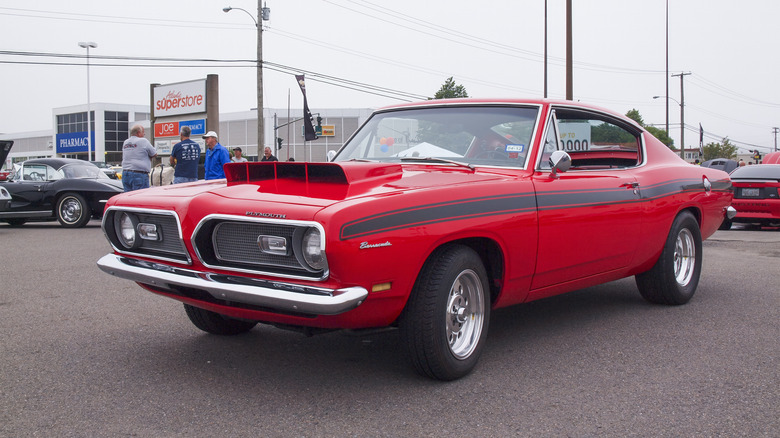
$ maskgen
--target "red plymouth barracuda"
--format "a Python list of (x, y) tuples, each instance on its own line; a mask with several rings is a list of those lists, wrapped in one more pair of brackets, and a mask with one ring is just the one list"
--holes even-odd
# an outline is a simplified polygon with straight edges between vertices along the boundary
[(732, 212), (729, 175), (721, 171), (689, 165), (629, 118), (594, 107), (568, 101), (459, 99), (430, 101), (378, 110), (327, 163), (280, 162), (226, 164), (227, 179), (146, 189), (113, 197), (107, 205), (102, 227), (114, 251), (97, 261), (100, 268), (111, 275), (135, 281), (149, 291), (181, 301), (192, 324), (211, 334), (230, 335), (245, 332), (260, 323), (312, 333), (330, 329), (365, 329), (396, 326), (410, 362), (421, 375), (451, 381), (472, 371), (484, 347), (492, 309), (523, 303), (635, 275), (640, 294), (651, 303), (678, 305), (688, 302), (696, 290), (702, 266), (702, 240), (711, 235)]

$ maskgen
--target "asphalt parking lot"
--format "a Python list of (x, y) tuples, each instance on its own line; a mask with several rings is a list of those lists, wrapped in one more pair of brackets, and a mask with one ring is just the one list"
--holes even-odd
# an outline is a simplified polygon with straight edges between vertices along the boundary
[(188, 320), (181, 305), (99, 271), (94, 262), (110, 250), (96, 220), (83, 229), (63, 229), (54, 222), (0, 227), (0, 437), (77, 437), (346, 436), (550, 436), (777, 437), (780, 432), (779, 319), (780, 230), (721, 230), (704, 244), (704, 269), (697, 293), (688, 305), (676, 307), (653, 306), (642, 301), (631, 278), (495, 312), (483, 358), (473, 373), (458, 381), (441, 384), (418, 376), (405, 364), (395, 331), (360, 336), (342, 331), (310, 337), (261, 325), (248, 334), (223, 339), (200, 332)]

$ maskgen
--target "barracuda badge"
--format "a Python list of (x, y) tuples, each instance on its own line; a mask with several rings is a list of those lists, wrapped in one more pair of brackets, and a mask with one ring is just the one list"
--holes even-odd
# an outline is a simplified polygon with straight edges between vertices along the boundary
[(282, 219), (286, 218), (286, 214), (277, 214), (261, 212), (248, 211), (244, 214), (247, 216), (255, 217), (270, 218)]
[(392, 244), (388, 241), (387, 241), (383, 243), (375, 243), (361, 242), (359, 249), (367, 249), (392, 246)]

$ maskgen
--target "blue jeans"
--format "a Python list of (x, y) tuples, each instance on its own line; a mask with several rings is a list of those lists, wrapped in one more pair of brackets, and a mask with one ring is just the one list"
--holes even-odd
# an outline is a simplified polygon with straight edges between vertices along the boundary
[(183, 177), (175, 176), (173, 180), (173, 184), (186, 183), (191, 182), (195, 182), (199, 179), (195, 178)]
[(125, 192), (133, 191), (150, 187), (149, 174), (127, 171), (122, 171), (122, 181)]

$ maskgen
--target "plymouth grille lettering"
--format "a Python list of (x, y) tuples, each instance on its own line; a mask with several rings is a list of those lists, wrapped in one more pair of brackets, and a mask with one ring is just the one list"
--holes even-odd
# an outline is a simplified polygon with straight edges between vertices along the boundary
[(248, 211), (244, 214), (247, 216), (256, 217), (269, 218), (282, 219), (286, 218), (286, 214), (278, 214), (272, 213), (258, 212)]

